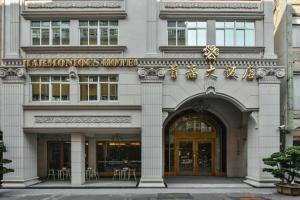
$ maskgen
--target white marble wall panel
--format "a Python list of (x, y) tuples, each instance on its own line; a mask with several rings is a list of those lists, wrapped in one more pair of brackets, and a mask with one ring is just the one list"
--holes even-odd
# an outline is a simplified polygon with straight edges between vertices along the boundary
[(79, 186), (83, 184), (84, 184), (85, 180), (85, 136), (82, 134), (78, 133), (74, 133), (72, 134), (71, 135), (71, 182), (72, 186)]

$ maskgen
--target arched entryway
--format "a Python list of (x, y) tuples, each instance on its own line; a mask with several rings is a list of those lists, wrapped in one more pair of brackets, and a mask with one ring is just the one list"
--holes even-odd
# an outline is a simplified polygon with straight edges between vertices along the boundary
[(225, 126), (220, 119), (211, 112), (205, 111), (197, 112), (192, 109), (180, 112), (174, 116), (167, 123), (164, 130), (164, 174), (166, 176), (197, 176), (201, 175), (212, 176), (222, 176), (226, 175), (226, 130)]

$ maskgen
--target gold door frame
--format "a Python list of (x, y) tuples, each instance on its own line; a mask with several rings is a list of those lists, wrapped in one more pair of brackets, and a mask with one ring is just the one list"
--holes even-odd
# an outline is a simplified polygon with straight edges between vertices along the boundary
[[(213, 176), (216, 174), (215, 169), (216, 158), (215, 153), (216, 153), (215, 144), (215, 140), (214, 138), (206, 139), (199, 139), (187, 138), (185, 139), (177, 139), (175, 143), (175, 151), (174, 156), (175, 156), (174, 160), (175, 166), (175, 175), (178, 176), (198, 176), (200, 175)], [(180, 172), (179, 167), (180, 163), (179, 162), (179, 146), (180, 142), (190, 142), (192, 143), (193, 157), (192, 155), (193, 161), (193, 171), (192, 171), (189, 173), (185, 172), (185, 173)], [(211, 154), (211, 173), (206, 172), (202, 173), (200, 172), (198, 163), (198, 155), (199, 151), (198, 146), (199, 148), (199, 143), (207, 143), (207, 142), (211, 143), (211, 149), (212, 147)]]

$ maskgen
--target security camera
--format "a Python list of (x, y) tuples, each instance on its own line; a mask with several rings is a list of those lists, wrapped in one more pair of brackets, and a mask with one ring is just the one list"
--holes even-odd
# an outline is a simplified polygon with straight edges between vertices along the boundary
[(285, 129), (285, 125), (280, 125), (279, 128), (280, 130), (284, 130)]

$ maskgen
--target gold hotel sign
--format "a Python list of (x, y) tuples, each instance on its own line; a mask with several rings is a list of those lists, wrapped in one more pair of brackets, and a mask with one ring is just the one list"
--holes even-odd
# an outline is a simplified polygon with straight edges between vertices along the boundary
[(53, 68), (75, 67), (134, 67), (138, 66), (139, 61), (137, 60), (139, 59), (25, 59), (27, 60), (23, 60), (23, 63), (26, 68)]

